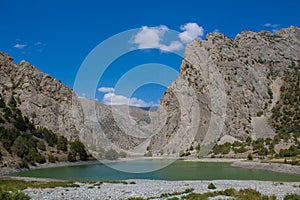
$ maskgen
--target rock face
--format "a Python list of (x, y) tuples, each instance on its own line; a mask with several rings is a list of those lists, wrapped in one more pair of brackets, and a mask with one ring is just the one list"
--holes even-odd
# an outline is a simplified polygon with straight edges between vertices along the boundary
[(152, 139), (150, 143), (150, 149), (154, 152), (174, 153), (187, 148), (191, 145), (200, 144), (206, 147), (220, 139), (223, 135), (228, 135), (243, 141), (249, 136), (254, 137), (274, 137), (274, 131), (267, 122), (271, 115), (271, 109), (276, 103), (280, 97), (280, 89), (281, 77), (285, 70), (292, 62), (300, 60), (300, 28), (293, 27), (282, 29), (274, 34), (264, 31), (259, 32), (245, 31), (239, 34), (233, 39), (227, 37), (219, 33), (208, 34), (206, 40), (193, 40), (186, 48), (185, 54), (180, 69), (180, 74), (165, 93), (161, 101), (161, 110), (165, 111), (166, 120), (164, 125)]
[[(19, 108), (24, 116), (27, 116), (37, 126), (44, 126), (56, 133), (59, 133), (65, 136), (70, 140), (78, 138), (92, 151), (96, 152), (100, 147), (105, 149), (110, 148), (128, 150), (132, 149), (144, 141), (148, 134), (145, 127), (149, 126), (149, 119), (147, 122), (148, 111), (142, 109), (126, 107), (128, 109), (121, 109), (117, 107), (113, 109), (98, 102), (90, 100), (78, 98), (72, 90), (54, 78), (40, 71), (29, 63), (23, 60), (19, 64), (15, 64), (9, 55), (0, 52), (0, 93), (6, 101), (13, 95), (18, 102)], [(145, 122), (141, 123), (139, 118), (129, 116), (137, 114), (142, 116)], [(126, 133), (131, 132), (131, 134)]]

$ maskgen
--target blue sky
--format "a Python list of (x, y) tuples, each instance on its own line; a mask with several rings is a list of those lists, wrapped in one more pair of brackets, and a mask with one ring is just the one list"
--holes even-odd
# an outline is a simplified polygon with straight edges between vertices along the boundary
[[(194, 32), (192, 36), (204, 39), (206, 34), (216, 30), (232, 38), (241, 31), (246, 30), (258, 31), (263, 30), (273, 31), (293, 25), (300, 26), (299, 8), (300, 4), (298, 0), (274, 1), (229, 1), (191, 1), (187, 0), (183, 1), (154, 0), (150, 1), (134, 0), (104, 1), (97, 0), (83, 1), (79, 0), (67, 1), (49, 0), (40, 1), (36, 0), (20, 1), (12, 0), (8, 1), (2, 0), (1, 4), (0, 21), (1, 25), (0, 34), (0, 50), (9, 54), (17, 61), (26, 60), (33, 64), (41, 70), (60, 80), (69, 87), (73, 87), (74, 82), (77, 72), (89, 53), (99, 44), (114, 35), (127, 30), (144, 27), (144, 36), (151, 39), (148, 34), (160, 37), (165, 37), (165, 29), (190, 34)], [(84, 94), (84, 91), (78, 91), (80, 96), (87, 95), (88, 98), (96, 98), (103, 102), (105, 95), (110, 96), (115, 95), (116, 101), (129, 99), (128, 94), (112, 90), (120, 77), (135, 66), (150, 62), (163, 63), (178, 71), (181, 58), (171, 53), (162, 52), (163, 45), (177, 50), (184, 47), (189, 40), (185, 41), (178, 35), (177, 39), (165, 43), (159, 40), (159, 44), (151, 46), (155, 40), (145, 40), (134, 37), (132, 42), (135, 47), (154, 47), (159, 49), (147, 50), (136, 50), (119, 58), (113, 62), (99, 79), (97, 88), (106, 87), (95, 91), (95, 95)], [(149, 84), (137, 89), (129, 98), (135, 97), (133, 105), (145, 106), (158, 103), (166, 87), (156, 84)], [(186, 26), (190, 23), (198, 26), (190, 29)], [(169, 43), (176, 40), (176, 43), (171, 47)], [(177, 77), (172, 76), (170, 82)]]

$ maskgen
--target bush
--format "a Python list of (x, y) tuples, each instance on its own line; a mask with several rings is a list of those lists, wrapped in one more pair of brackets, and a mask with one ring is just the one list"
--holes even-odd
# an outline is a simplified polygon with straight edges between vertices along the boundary
[(85, 148), (84, 144), (78, 140), (73, 141), (75, 142), (71, 142), (70, 148), (70, 152), (75, 159), (76, 161), (76, 156), (79, 156), (80, 160), (87, 160), (87, 158), (88, 156), (86, 151)]
[(287, 194), (284, 198), (284, 200), (300, 200), (300, 195), (298, 194)]
[(48, 144), (49, 146), (54, 147), (54, 146), (57, 142), (57, 135), (52, 132), (52, 131), (45, 128), (43, 128), (42, 131), (42, 136)]
[(266, 156), (268, 153), (268, 149), (267, 149), (263, 147), (264, 148), (261, 148), (258, 152), (257, 151), (258, 155), (262, 156)]
[(1, 116), (0, 118), (0, 124), (4, 124), (5, 122), (5, 121)]
[(22, 116), (23, 115), (18, 115), (15, 120), (14, 124), (15, 128), (21, 131), (25, 131), (27, 130), (27, 126)]
[(122, 150), (119, 154), (119, 157), (124, 158), (128, 157), (127, 156), (127, 153), (123, 151)]
[(208, 189), (216, 189), (216, 186), (212, 183), (211, 182), (208, 186)]
[(115, 150), (111, 148), (112, 149), (107, 150), (105, 153), (105, 159), (110, 160), (117, 160), (119, 156), (119, 154)]
[(20, 137), (17, 137), (13, 144), (11, 148), (12, 152), (16, 154), (18, 157), (22, 157), (21, 158), (29, 153), (29, 149), (34, 148), (35, 150), (35, 144), (32, 139), (28, 139), (22, 136), (18, 136)]
[(6, 105), (3, 98), (1, 96), (0, 101), (0, 108), (5, 108), (6, 106)]
[(185, 156), (185, 152), (182, 150), (180, 150), (179, 155), (179, 157), (181, 157)]
[(22, 192), (12, 192), (2, 191), (1, 187), (0, 189), (0, 199), (3, 200), (28, 200), (31, 198), (28, 195)]
[(228, 154), (230, 152), (231, 148), (231, 144), (228, 142), (225, 143), (221, 145), (215, 145), (213, 149), (213, 153), (216, 154)]
[(57, 150), (67, 151), (67, 146), (68, 142), (67, 138), (66, 138), (63, 136), (59, 136), (58, 140), (57, 141)]
[(39, 153), (37, 153), (35, 159), (37, 163), (42, 164), (46, 162), (46, 160), (44, 156)]
[(69, 162), (75, 162), (76, 160), (76, 154), (72, 153), (74, 152), (69, 152), (68, 154), (68, 158), (67, 158)]
[(48, 158), (48, 162), (55, 163), (56, 161), (55, 157), (53, 155), (49, 155)]
[(253, 157), (251, 153), (249, 153), (247, 157), (248, 159), (249, 160), (253, 160)]
[(257, 114), (257, 117), (261, 117), (263, 115), (263, 111), (258, 111), (260, 112), (257, 112), (256, 116)]
[(47, 150), (46, 149), (46, 147), (44, 141), (40, 140), (37, 144), (37, 148), (43, 151)]

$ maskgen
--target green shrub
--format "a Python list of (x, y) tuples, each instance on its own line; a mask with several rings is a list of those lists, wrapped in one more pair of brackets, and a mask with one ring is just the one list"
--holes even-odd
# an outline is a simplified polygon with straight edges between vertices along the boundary
[(289, 194), (285, 196), (284, 199), (285, 200), (300, 200), (300, 195), (298, 194)]
[(45, 141), (40, 140), (37, 144), (37, 148), (43, 151), (47, 150), (46, 149), (46, 146), (44, 142)]
[(253, 157), (251, 153), (249, 153), (247, 157), (248, 159), (249, 160), (253, 160)]
[(261, 117), (263, 115), (263, 111), (258, 111), (256, 115), (258, 116), (256, 117)]
[(119, 154), (119, 157), (122, 158), (126, 158), (127, 157), (127, 153), (123, 151), (122, 150)]
[(0, 108), (5, 108), (6, 106), (6, 105), (3, 98), (1, 96), (0, 101)]
[(12, 192), (2, 191), (0, 187), (0, 199), (3, 200), (28, 200), (31, 198), (28, 195), (22, 192)]
[(211, 182), (208, 186), (208, 189), (216, 189), (216, 186), (212, 183)]
[(63, 136), (59, 136), (57, 142), (57, 150), (67, 151), (67, 146), (68, 142), (67, 138), (66, 138)]
[(88, 156), (86, 151), (85, 148), (84, 144), (78, 140), (73, 141), (75, 142), (71, 142), (70, 149), (71, 154), (73, 154), (73, 157), (74, 155), (76, 160), (76, 156), (79, 156), (80, 160), (87, 160)]
[(68, 158), (67, 158), (69, 162), (75, 162), (76, 160), (76, 154), (72, 153), (74, 152), (69, 152), (68, 154)]
[(34, 150), (35, 148), (35, 144), (32, 139), (28, 139), (22, 136), (18, 136), (20, 137), (17, 137), (13, 144), (11, 148), (11, 151), (17, 155), (18, 157), (22, 157), (21, 158), (29, 153), (29, 149), (33, 148)]
[(55, 163), (56, 161), (55, 157), (53, 155), (49, 155), (48, 157), (48, 161), (52, 163)]
[(119, 156), (118, 152), (111, 148), (112, 149), (107, 150), (105, 153), (105, 159), (110, 160), (117, 160)]
[(213, 153), (216, 154), (228, 154), (230, 152), (231, 148), (231, 144), (228, 142), (225, 143), (221, 145), (215, 145), (213, 149)]

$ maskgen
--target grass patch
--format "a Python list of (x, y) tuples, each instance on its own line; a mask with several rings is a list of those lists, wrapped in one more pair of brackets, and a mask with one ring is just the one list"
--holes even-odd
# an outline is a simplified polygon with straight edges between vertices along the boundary
[(300, 195), (298, 194), (289, 194), (285, 196), (284, 199), (285, 200), (299, 200), (300, 199)]
[(28, 195), (21, 192), (12, 192), (2, 191), (0, 188), (0, 199), (3, 200), (28, 200), (31, 198)]
[(160, 198), (165, 198), (175, 196), (186, 194), (190, 193), (195, 190), (193, 188), (189, 188), (187, 189), (183, 190), (185, 191), (179, 192), (169, 193), (165, 193), (160, 195)]
[(221, 191), (211, 192), (200, 194), (195, 193), (191, 193), (183, 197), (182, 199), (189, 200), (203, 199), (204, 200), (209, 199), (209, 197), (224, 196), (236, 197), (234, 198), (237, 200), (250, 200), (248, 199), (255, 200), (276, 200), (276, 197), (274, 196), (268, 196), (262, 195), (257, 191), (253, 189), (242, 189), (237, 192), (235, 189), (231, 188)]
[(14, 192), (28, 188), (46, 188), (65, 187), (79, 187), (79, 185), (74, 183), (75, 182), (59, 182), (57, 181), (49, 182), (33, 181), (17, 180), (9, 178), (0, 178), (0, 189), (3, 191), (10, 191)]

